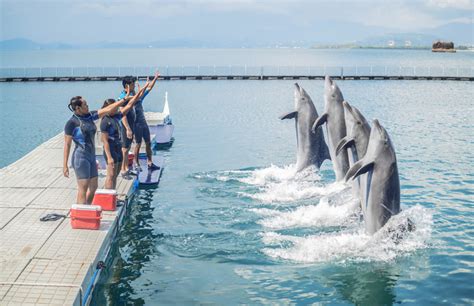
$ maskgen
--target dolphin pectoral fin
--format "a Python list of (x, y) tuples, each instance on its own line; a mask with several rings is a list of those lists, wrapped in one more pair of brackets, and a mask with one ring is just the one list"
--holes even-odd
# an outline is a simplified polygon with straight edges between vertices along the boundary
[(287, 113), (280, 116), (279, 119), (281, 120), (288, 119), (292, 119), (296, 118), (296, 117), (298, 113), (297, 111), (293, 111), (288, 113)]
[(363, 174), (368, 172), (369, 171), (373, 169), (375, 163), (376, 162), (372, 161), (371, 162), (363, 164), (357, 171), (353, 174), (352, 179), (354, 179)]
[(338, 144), (336, 148), (336, 155), (340, 155), (338, 154), (344, 149), (346, 149), (353, 145), (355, 142), (354, 143), (354, 138), (349, 138), (347, 135), (346, 137), (342, 138), (340, 142)]
[(315, 133), (318, 127), (325, 123), (327, 121), (327, 117), (328, 115), (329, 114), (325, 113), (316, 119), (312, 127), (312, 132)]
[(347, 172), (344, 179), (345, 181), (346, 182), (353, 177), (358, 170), (363, 166), (363, 160), (360, 160), (356, 162)]

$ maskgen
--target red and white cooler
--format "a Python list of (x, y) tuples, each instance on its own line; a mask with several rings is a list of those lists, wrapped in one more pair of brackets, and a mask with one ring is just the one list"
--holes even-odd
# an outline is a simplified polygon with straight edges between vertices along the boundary
[(71, 224), (72, 228), (77, 229), (89, 229), (96, 230), (100, 228), (100, 225), (102, 209), (100, 206), (94, 205), (73, 204), (70, 210), (70, 214)]
[(92, 203), (93, 205), (97, 205), (101, 207), (103, 211), (114, 211), (116, 210), (117, 198), (117, 193), (115, 189), (97, 189), (94, 196)]

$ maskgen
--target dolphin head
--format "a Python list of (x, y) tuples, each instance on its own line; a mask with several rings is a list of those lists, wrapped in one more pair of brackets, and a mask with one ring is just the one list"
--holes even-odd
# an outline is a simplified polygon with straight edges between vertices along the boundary
[(336, 83), (329, 76), (325, 76), (325, 94), (324, 92), (326, 104), (327, 103), (342, 103), (344, 100), (342, 93)]
[(295, 99), (295, 109), (297, 110), (306, 105), (310, 103), (312, 104), (312, 101), (308, 93), (297, 83), (295, 83), (295, 89), (294, 93)]
[(376, 118), (373, 122), (373, 126), (370, 133), (369, 146), (367, 154), (369, 153), (369, 149), (375, 156), (391, 158), (395, 159), (395, 154), (394, 150), (393, 145), (387, 131), (385, 129)]
[(366, 119), (365, 118), (357, 108), (350, 105), (347, 101), (343, 101), (344, 112), (346, 124), (348, 135), (351, 135), (350, 131), (353, 130), (358, 130), (364, 128), (370, 129), (369, 125)]
[(350, 135), (351, 134), (350, 132), (353, 128), (356, 123), (356, 119), (353, 112), (353, 109), (347, 101), (343, 101), (344, 113), (347, 131), (348, 133), (346, 134)]

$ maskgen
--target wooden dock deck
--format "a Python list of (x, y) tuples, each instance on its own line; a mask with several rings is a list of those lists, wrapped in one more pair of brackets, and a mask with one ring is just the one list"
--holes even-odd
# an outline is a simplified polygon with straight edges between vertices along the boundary
[[(94, 283), (94, 274), (101, 274), (97, 267), (100, 262), (106, 259), (112, 242), (117, 233), (119, 227), (136, 186), (135, 180), (126, 180), (119, 177), (117, 183), (118, 199), (126, 203), (113, 212), (103, 211), (100, 230), (80, 230), (70, 228), (69, 209), (76, 199), (76, 182), (74, 171), (70, 171), (70, 178), (65, 178), (62, 173), (64, 134), (60, 133), (44, 143), (17, 161), (0, 170), (0, 305), (88, 305)], [(40, 222), (40, 217), (49, 213), (58, 213), (68, 216), (56, 221)], [(99, 170), (99, 189), (105, 184), (105, 170)]]

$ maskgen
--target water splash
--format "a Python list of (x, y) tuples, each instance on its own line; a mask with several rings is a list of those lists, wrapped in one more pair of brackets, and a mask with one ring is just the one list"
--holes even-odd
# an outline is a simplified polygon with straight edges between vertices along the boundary
[(325, 186), (322, 183), (322, 179), (315, 167), (309, 167), (300, 172), (296, 172), (296, 166), (293, 164), (288, 166), (280, 167), (273, 165), (267, 168), (255, 170), (249, 177), (241, 179), (241, 182), (258, 187), (258, 191), (251, 193), (242, 191), (242, 195), (253, 199), (263, 203), (270, 203), (293, 202), (300, 200), (308, 199), (316, 197), (326, 196), (340, 192), (348, 187), (342, 183), (335, 183)]
[(319, 227), (342, 226), (346, 226), (359, 219), (360, 207), (358, 201), (347, 197), (347, 194), (342, 203), (335, 203), (331, 201), (326, 197), (321, 198), (318, 205), (313, 205), (301, 206), (291, 211), (287, 211), (283, 212), (266, 208), (252, 209), (252, 211), (265, 217), (267, 217), (257, 222), (266, 228), (278, 230), (282, 229), (304, 227)]
[[(268, 246), (261, 251), (266, 255), (275, 259), (286, 260), (304, 263), (354, 261), (359, 262), (382, 261), (389, 261), (417, 250), (429, 247), (429, 241), (431, 237), (433, 211), (416, 205), (391, 218), (384, 228), (372, 236), (365, 234), (362, 222), (356, 228), (338, 232), (324, 233), (303, 237), (284, 235), (273, 232), (262, 233), (262, 242)], [(400, 231), (400, 227), (406, 222), (408, 217), (415, 225), (415, 230), (411, 232), (398, 233), (401, 239), (393, 239), (393, 231)]]

